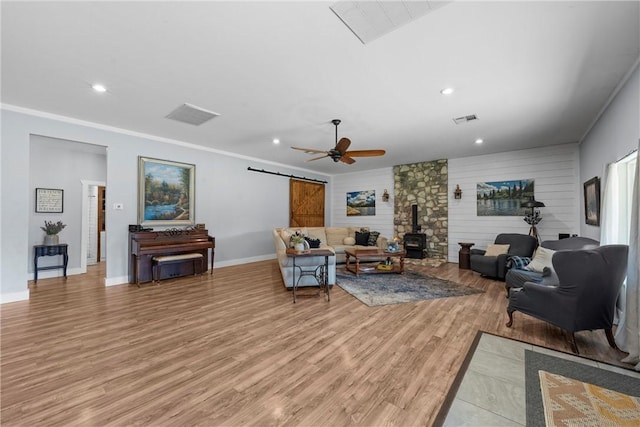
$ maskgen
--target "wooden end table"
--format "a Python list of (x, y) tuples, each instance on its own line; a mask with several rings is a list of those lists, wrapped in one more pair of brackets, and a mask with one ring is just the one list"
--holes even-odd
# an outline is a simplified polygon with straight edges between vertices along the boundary
[(458, 244), (462, 247), (459, 251), (459, 269), (471, 269), (470, 264), (470, 248), (475, 245), (475, 243), (459, 242)]
[[(345, 251), (346, 262), (345, 269), (353, 273), (358, 277), (361, 274), (371, 274), (394, 273), (400, 274), (404, 273), (404, 259), (406, 255), (406, 250), (389, 252), (379, 249), (350, 249)], [(366, 262), (385, 261), (392, 263), (392, 268), (387, 270), (378, 269), (377, 266), (366, 268), (360, 264), (362, 260), (366, 260)], [(394, 258), (399, 258), (399, 265), (397, 265), (391, 260)], [(355, 265), (351, 264), (351, 259), (355, 260)]]

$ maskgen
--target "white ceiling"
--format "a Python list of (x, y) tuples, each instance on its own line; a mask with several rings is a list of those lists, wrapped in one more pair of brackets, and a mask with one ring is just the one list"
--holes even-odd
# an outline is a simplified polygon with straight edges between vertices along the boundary
[[(579, 141), (640, 55), (640, 13), (638, 1), (450, 2), (364, 45), (331, 10), (332, 2), (20, 2), (2, 1), (2, 103), (57, 114), (325, 173), (336, 174), (444, 158), (454, 158)], [(351, 166), (326, 159), (305, 163), (310, 155), (290, 149), (291, 145), (329, 150), (335, 145), (333, 119), (340, 118), (339, 137), (350, 137), (353, 149), (386, 149), (385, 157), (359, 159)], [(222, 114), (199, 127), (164, 118), (183, 102)], [(452, 118), (476, 113), (478, 121), (457, 125)], [(95, 81), (104, 84), (109, 92), (99, 95), (89, 88)], [(453, 96), (440, 95), (441, 88), (456, 87)], [(485, 138), (484, 145), (473, 144), (477, 137)], [(280, 138), (281, 145), (273, 145), (272, 138)]]

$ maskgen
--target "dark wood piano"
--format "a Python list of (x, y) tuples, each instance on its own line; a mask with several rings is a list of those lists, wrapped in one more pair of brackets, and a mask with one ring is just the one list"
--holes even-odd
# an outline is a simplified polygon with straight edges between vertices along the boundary
[[(203, 255), (204, 259), (208, 260), (208, 250), (211, 249), (211, 270), (213, 270), (215, 245), (215, 238), (208, 235), (208, 231), (204, 229), (179, 229), (175, 228), (161, 231), (151, 231), (129, 232), (129, 283), (140, 283), (152, 281), (152, 257), (159, 256), (176, 255), (190, 253), (199, 253)], [(190, 262), (172, 264), (162, 269), (160, 279), (164, 279), (186, 275), (194, 274), (194, 264)], [(199, 271), (196, 273), (203, 273), (207, 271), (207, 263), (203, 262), (205, 271)]]

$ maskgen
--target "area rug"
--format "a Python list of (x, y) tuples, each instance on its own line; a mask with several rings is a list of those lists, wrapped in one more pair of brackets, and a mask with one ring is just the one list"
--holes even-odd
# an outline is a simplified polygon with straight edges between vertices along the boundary
[(572, 425), (597, 426), (640, 426), (640, 398), (635, 397), (591, 384), (541, 370), (539, 376), (546, 423), (546, 427), (556, 427)]
[(368, 306), (378, 306), (411, 302), (441, 298), (463, 296), (483, 293), (484, 291), (446, 280), (413, 271), (406, 271), (402, 274), (362, 274), (358, 277), (351, 273), (344, 273), (338, 272), (336, 276), (337, 285), (350, 294)]
[[(589, 384), (637, 398), (640, 397), (640, 379), (599, 368), (540, 353), (526, 350), (525, 355), (526, 412), (526, 426), (550, 426), (555, 424), (547, 424), (543, 399), (543, 394), (539, 371), (548, 372), (580, 382)], [(577, 424), (561, 423), (555, 425), (626, 425), (628, 424), (606, 423), (587, 424), (587, 418), (577, 420)], [(572, 395), (567, 394), (566, 399), (577, 404), (580, 399), (584, 399), (584, 396)], [(587, 408), (581, 405), (584, 412), (588, 412)], [(558, 415), (562, 416), (567, 415), (559, 411)], [(627, 425), (640, 425), (635, 422)], [(563, 408), (553, 406), (559, 410)], [(632, 414), (627, 414), (632, 418)]]
[[(634, 397), (640, 397), (640, 379), (635, 371), (614, 367), (621, 370), (616, 372), (566, 359), (567, 353), (552, 350), (531, 345), (522, 341), (501, 337), (490, 333), (478, 331), (434, 421), (433, 426), (438, 427), (447, 425), (523, 425), (530, 427), (545, 427), (546, 423), (539, 376), (540, 370), (575, 379)], [(495, 362), (496, 366), (503, 370), (506, 376), (499, 374), (495, 377), (490, 377), (492, 355), (504, 355), (501, 362)], [(480, 375), (470, 374), (470, 367), (475, 361), (484, 364)], [(577, 423), (576, 426), (599, 426), (604, 424)], [(594, 360), (578, 357), (586, 363), (593, 364)], [(513, 411), (517, 411), (520, 416), (513, 418)], [(606, 367), (611, 366), (601, 362), (597, 362)], [(505, 364), (505, 359), (512, 360)], [(517, 380), (522, 375), (522, 381)]]

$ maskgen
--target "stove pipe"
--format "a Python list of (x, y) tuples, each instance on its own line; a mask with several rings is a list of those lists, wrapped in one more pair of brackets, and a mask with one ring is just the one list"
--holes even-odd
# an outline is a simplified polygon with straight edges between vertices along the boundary
[(421, 227), (418, 223), (418, 206), (419, 205), (416, 204), (412, 205), (412, 233), (417, 233), (421, 231)]

